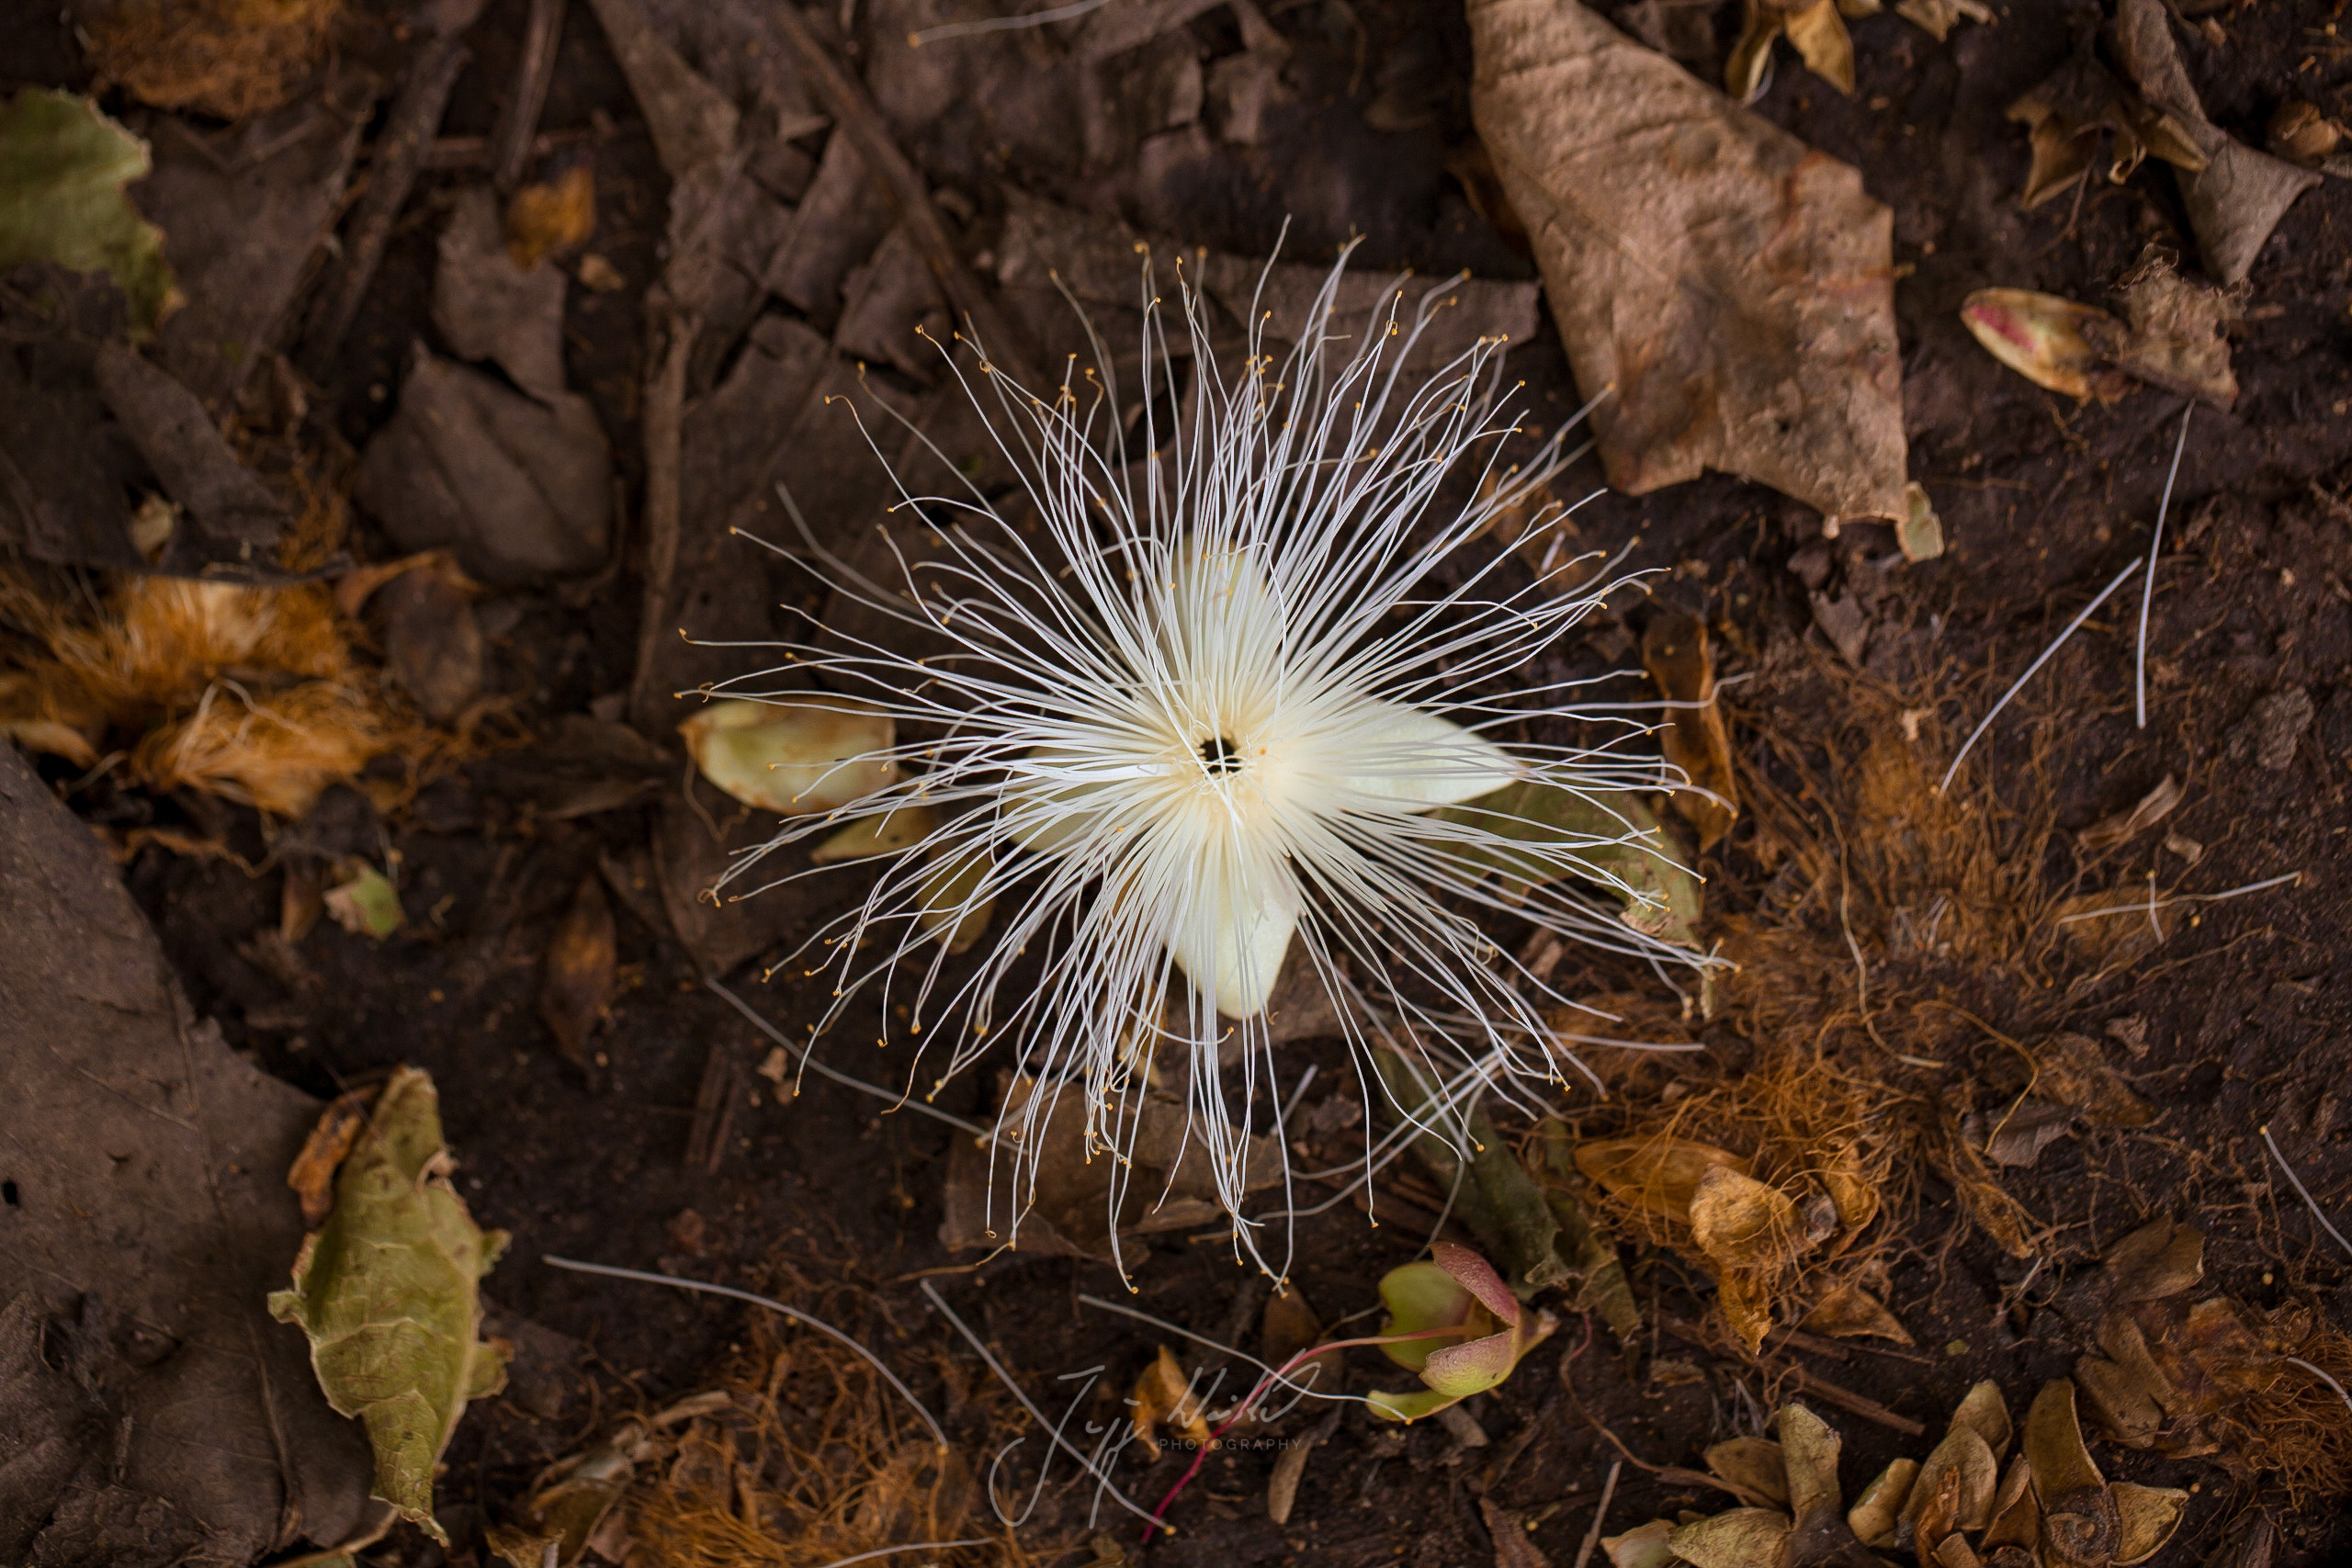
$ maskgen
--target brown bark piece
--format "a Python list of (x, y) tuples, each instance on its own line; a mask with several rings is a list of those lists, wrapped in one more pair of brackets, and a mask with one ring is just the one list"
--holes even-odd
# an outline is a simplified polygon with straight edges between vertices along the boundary
[(1889, 209), (1862, 193), (1860, 173), (1774, 128), (1570, 0), (1472, 0), (1469, 11), (1476, 56), (1473, 113), (1513, 207), (1527, 223), (1578, 386), (1589, 396), (1614, 387), (1591, 417), (1611, 483), (1638, 495), (1717, 468), (1761, 480), (1837, 519), (1905, 516), (1905, 468)]

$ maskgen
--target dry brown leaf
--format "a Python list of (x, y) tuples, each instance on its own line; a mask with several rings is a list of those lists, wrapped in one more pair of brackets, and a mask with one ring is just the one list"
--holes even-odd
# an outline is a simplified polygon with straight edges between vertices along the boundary
[(1574, 1157), (1578, 1170), (1618, 1201), (1676, 1223), (1690, 1224), (1691, 1201), (1706, 1171), (1720, 1168), (1746, 1172), (1747, 1162), (1722, 1148), (1679, 1138), (1660, 1136), (1650, 1138), (1600, 1140), (1577, 1144)]
[(1211, 1433), (1204, 1416), (1204, 1399), (1193, 1390), (1182, 1365), (1170, 1348), (1161, 1346), (1154, 1360), (1138, 1378), (1133, 1392), (1131, 1420), (1134, 1442), (1157, 1450), (1161, 1427), (1165, 1427), (1172, 1438), (1180, 1438), (1201, 1448), (1211, 1445)]
[(1703, 1170), (1690, 1203), (1690, 1221), (1695, 1243), (1706, 1257), (1724, 1269), (1772, 1269), (1793, 1259), (1811, 1248), (1796, 1203), (1779, 1190), (1720, 1164)]
[(1896, 0), (1894, 9), (1895, 13), (1928, 33), (1939, 43), (1946, 41), (1951, 29), (1962, 18), (1983, 25), (1992, 25), (1996, 20), (1995, 12), (1982, 0)]
[(2185, 790), (2171, 773), (2167, 773), (2159, 784), (2127, 811), (2114, 814), (2076, 833), (2077, 842), (2085, 851), (2098, 851), (2116, 847), (2158, 823), (2177, 808), (2185, 796)]
[(300, 1199), (305, 1229), (317, 1230), (334, 1207), (335, 1174), (368, 1122), (369, 1110), (381, 1086), (371, 1086), (339, 1096), (322, 1114), (287, 1173), (286, 1183)]
[(2110, 132), (2114, 141), (2105, 178), (2117, 185), (2126, 180), (2150, 153), (2186, 170), (2205, 169), (2208, 155), (2183, 123), (2151, 106), (2116, 76), (2086, 48), (2080, 49), (2063, 67), (2009, 106), (2006, 118), (2028, 126), (2033, 159), (2020, 203), (2029, 210), (2070, 188), (2089, 171), (2098, 152), (2100, 131)]
[(1839, 1283), (1821, 1298), (1799, 1325), (1805, 1332), (1839, 1337), (1879, 1337), (1907, 1346), (1916, 1342), (1889, 1309), (1854, 1280)]
[(1636, 495), (1718, 468), (1764, 481), (1836, 519), (1908, 515), (1889, 209), (1864, 195), (1859, 173), (1738, 107), (1663, 55), (1642, 47), (1572, 0), (1472, 0), (1474, 117), (1514, 209), (1527, 224), (1577, 382), (1590, 396), (1613, 388), (1591, 416), (1610, 482)]
[(1899, 1457), (1866, 1486), (1847, 1516), (1847, 1523), (1857, 1538), (1869, 1546), (1893, 1545), (1896, 1526), (1920, 1468), (1917, 1461)]
[(2200, 169), (2176, 168), (2176, 175), (2207, 273), (2224, 285), (2234, 285), (2248, 276), (2255, 259), (2290, 206), (2322, 179), (2322, 175), (2252, 148), (2225, 134), (2208, 119), (2177, 52), (2165, 0), (2119, 0), (2113, 28), (2114, 46), (2123, 68), (2153, 108), (2178, 122), (2209, 162)]
[(1668, 1542), (1676, 1557), (1696, 1568), (1751, 1568), (1780, 1563), (1792, 1524), (1787, 1516), (1770, 1509), (1741, 1508), (1703, 1518), (1675, 1529)]
[(567, 1061), (584, 1067), (587, 1058), (587, 1044), (611, 997), (616, 972), (615, 924), (599, 874), (592, 870), (582, 878), (546, 953), (537, 1009)]
[(1663, 609), (1653, 615), (1643, 634), (1642, 650), (1645, 666), (1668, 703), (1678, 704), (1662, 717), (1659, 740), (1666, 761), (1680, 770), (1692, 787), (1677, 790), (1671, 799), (1676, 810), (1698, 831), (1701, 852), (1706, 852), (1728, 833), (1737, 814), (1737, 789), (1732, 769), (1725, 722), (1715, 700), (1716, 679), (1706, 623), (1702, 616)]
[(2154, 1121), (2159, 1112), (2133, 1091), (2104, 1059), (2099, 1043), (2082, 1034), (2062, 1033), (2051, 1037), (2035, 1050), (2038, 1092), (2082, 1112), (2094, 1124), (2111, 1126), (2143, 1126)]
[(1791, 11), (1784, 25), (1787, 36), (1811, 71), (1850, 98), (1854, 90), (1854, 49), (1837, 0), (1815, 0), (1811, 5)]
[(1789, 1497), (1787, 1472), (1781, 1444), (1769, 1439), (1752, 1437), (1738, 1437), (1713, 1444), (1702, 1452), (1708, 1471), (1736, 1487), (1739, 1495), (1752, 1495), (1776, 1507), (1787, 1507)]
[(1913, 1518), (1917, 1539), (1924, 1542), (1939, 1541), (1953, 1529), (1980, 1530), (1989, 1521), (1999, 1480), (1998, 1462), (1982, 1435), (1971, 1426), (1957, 1421), (1922, 1463), (1905, 1511)]
[(585, 242), (594, 231), (596, 218), (594, 174), (588, 164), (576, 164), (553, 182), (524, 186), (511, 197), (504, 217), (504, 238), (508, 253), (517, 269), (528, 273), (544, 257), (564, 252)]

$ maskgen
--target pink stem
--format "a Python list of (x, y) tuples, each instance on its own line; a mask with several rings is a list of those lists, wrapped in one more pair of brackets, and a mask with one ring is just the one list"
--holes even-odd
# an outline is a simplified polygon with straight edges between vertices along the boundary
[(1316, 1359), (1327, 1351), (1467, 1334), (1472, 1331), (1464, 1325), (1453, 1325), (1403, 1334), (1368, 1337), (1329, 1342), (1298, 1352), (1273, 1372), (1262, 1376), (1235, 1410), (1211, 1432), (1208, 1441), (1201, 1445), (1193, 1461), (1155, 1508), (1142, 1536), (1142, 1543), (1148, 1545), (1154, 1532), (1160, 1527), (1165, 1511), (1196, 1474), (1219, 1437), (1245, 1416), (1266, 1390), (1305, 1361)]

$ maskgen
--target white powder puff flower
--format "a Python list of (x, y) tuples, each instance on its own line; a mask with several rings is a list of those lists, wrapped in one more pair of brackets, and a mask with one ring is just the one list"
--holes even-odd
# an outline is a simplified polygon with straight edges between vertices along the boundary
[[(1450, 1036), (1502, 1072), (1556, 1078), (1564, 1065), (1537, 1010), (1561, 1001), (1495, 948), (1482, 911), (1626, 951), (1684, 958), (1546, 877), (1616, 882), (1589, 853), (1633, 835), (1525, 839), (1498, 808), (1434, 813), (1528, 781), (1590, 796), (1670, 782), (1630, 717), (1569, 704), (1569, 689), (1527, 682), (1544, 653), (1600, 602), (1542, 583), (1513, 589), (1502, 546), (1468, 547), (1559, 468), (1556, 439), (1515, 470), (1502, 454), (1515, 426), (1494, 412), (1502, 345), (1488, 340), (1418, 380), (1402, 367), (1448, 292), (1390, 290), (1369, 321), (1336, 319), (1344, 255), (1279, 361), (1255, 322), (1238, 375), (1217, 366), (1194, 294), (1180, 291), (1190, 355), (1172, 355), (1147, 271), (1144, 413), (1129, 432), (1108, 378), (1091, 371), (1039, 398), (982, 362), (967, 384), (1022, 485), (1006, 499), (900, 495), (927, 529), (933, 562), (886, 588), (810, 545), (812, 570), (945, 651), (914, 659), (879, 643), (785, 644), (794, 701), (808, 703), (808, 677), (844, 705), (895, 718), (897, 778), (832, 814), (798, 818), (728, 875), (741, 885), (775, 850), (852, 818), (897, 812), (922, 836), (888, 859), (862, 904), (820, 937), (841, 1010), (867, 982), (912, 986), (911, 1027), (943, 1051), (930, 1090), (1009, 1035), (1025, 1070), (1059, 1088), (1027, 1097), (1021, 1114), (1033, 1123), (1067, 1090), (1083, 1094), (1090, 1145), (1121, 1156), (1131, 1140), (1150, 1059), (1170, 1032), (1189, 1048), (1192, 1133), (1212, 1155), (1224, 1203), (1239, 1215), (1251, 1122), (1282, 1146), (1265, 1009), (1289, 953), (1300, 953), (1358, 1044), (1367, 1002), (1416, 1036)], [(1508, 740), (1565, 715), (1618, 725), (1599, 750)], [(997, 934), (974, 961), (951, 960), (944, 940), (993, 902)], [(1506, 852), (1520, 874), (1508, 902), (1485, 877)], [(1460, 551), (1453, 581), (1431, 580)]]

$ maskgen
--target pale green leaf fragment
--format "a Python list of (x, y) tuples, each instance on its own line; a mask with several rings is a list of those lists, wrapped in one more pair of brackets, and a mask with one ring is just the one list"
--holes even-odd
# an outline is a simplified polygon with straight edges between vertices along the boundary
[(1464, 863), (1490, 869), (1506, 898), (1522, 898), (1534, 886), (1567, 876), (1605, 886), (1620, 897), (1625, 924), (1643, 933), (1679, 946), (1694, 949), (1702, 903), (1699, 878), (1680, 863), (1661, 819), (1641, 795), (1629, 791), (1572, 791), (1534, 780), (1523, 780), (1497, 792), (1429, 814), (1432, 818), (1473, 829), (1485, 838), (1507, 842), (1448, 842), (1444, 850)]
[(0, 268), (49, 262), (78, 274), (103, 270), (112, 276), (126, 298), (133, 337), (147, 337), (181, 300), (164, 252), (162, 231), (143, 217), (125, 194), (125, 184), (146, 176), (152, 166), (147, 145), (78, 94), (26, 87), (0, 107)]
[(435, 1090), (428, 1074), (404, 1066), (389, 1080), (337, 1177), (334, 1207), (321, 1227), (308, 1235), (293, 1268), (293, 1286), (268, 1298), (273, 1316), (304, 1329), (322, 1392), (335, 1411), (364, 1421), (377, 1460), (375, 1495), (446, 1544), (431, 1507), (434, 1472), (469, 1402), (495, 1393), (504, 1384), (504, 1348), (481, 1339), (479, 1282), (507, 1242), (503, 1232), (479, 1230), (447, 1177), (453, 1165), (443, 1143)]
[(382, 873), (362, 863), (354, 868), (346, 879), (325, 894), (322, 902), (327, 913), (346, 931), (384, 941), (399, 931), (406, 921), (396, 886)]

